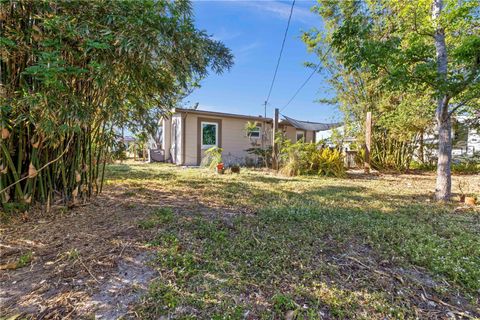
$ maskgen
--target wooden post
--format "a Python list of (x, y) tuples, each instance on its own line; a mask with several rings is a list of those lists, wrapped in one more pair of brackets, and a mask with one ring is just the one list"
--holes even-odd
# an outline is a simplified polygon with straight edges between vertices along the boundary
[(279, 167), (278, 160), (278, 146), (275, 140), (276, 140), (276, 134), (278, 130), (279, 110), (278, 108), (275, 108), (275, 112), (274, 117), (272, 135), (272, 166), (274, 170), (278, 170), (278, 165)]
[(367, 112), (366, 118), (365, 129), (365, 158), (364, 169), (366, 174), (370, 174), (370, 162), (371, 144), (372, 124), (372, 116), (371, 112)]
[(425, 162), (424, 151), (424, 131), (423, 129), (420, 133), (420, 140), (419, 142), (420, 146), (419, 150), (420, 154), (419, 157), (422, 164), (426, 163)]

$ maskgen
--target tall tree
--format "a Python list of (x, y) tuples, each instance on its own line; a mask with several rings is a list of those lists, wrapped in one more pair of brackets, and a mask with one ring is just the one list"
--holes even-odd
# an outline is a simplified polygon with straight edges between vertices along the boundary
[(407, 2), (396, 0), (362, 0), (337, 2), (328, 0), (320, 0), (316, 10), (323, 17), (326, 33), (316, 31), (306, 35), (310, 46), (322, 45), (327, 46), (334, 54), (336, 61), (349, 70), (371, 75), (371, 79), (383, 79), (382, 84), (377, 89), (382, 92), (399, 92), (404, 91), (427, 95), (436, 102), (435, 120), (438, 133), (438, 164), (436, 194), (438, 200), (447, 201), (451, 196), (451, 154), (452, 150), (451, 117), (455, 112), (461, 112), (468, 108), (474, 108), (479, 105), (474, 102), (480, 95), (480, 14), (477, 0), (422, 0)]
[[(451, 174), (452, 142), (452, 123), (449, 111), (449, 101), (451, 98), (446, 90), (439, 90), (437, 100), (436, 119), (439, 139), (438, 148), (437, 178), (436, 183), (436, 196), (437, 200), (449, 200), (451, 192)], [(440, 83), (445, 83), (448, 76), (448, 58), (445, 35), (445, 29), (440, 18), (443, 10), (443, 0), (434, 0), (432, 6), (432, 20), (434, 27), (434, 40), (436, 52), (438, 79)]]

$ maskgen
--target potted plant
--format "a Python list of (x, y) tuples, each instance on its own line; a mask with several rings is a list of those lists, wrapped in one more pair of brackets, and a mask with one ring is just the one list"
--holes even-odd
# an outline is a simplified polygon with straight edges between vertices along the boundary
[(222, 174), (224, 173), (224, 164), (221, 162), (216, 165), (216, 169), (217, 173)]
[(236, 164), (235, 164), (231, 166), (230, 169), (232, 173), (236, 173), (239, 174), (240, 172), (240, 165)]
[(205, 157), (203, 161), (202, 159), (202, 165), (204, 165), (208, 166), (211, 170), (215, 170), (216, 172), (221, 174), (224, 173), (224, 166), (222, 158), (222, 155), (223, 149), (215, 146), (210, 148), (205, 151)]

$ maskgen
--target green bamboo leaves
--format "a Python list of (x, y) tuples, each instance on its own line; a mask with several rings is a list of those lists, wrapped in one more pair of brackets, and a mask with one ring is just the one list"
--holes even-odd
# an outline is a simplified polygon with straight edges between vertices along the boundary
[(190, 2), (94, 0), (87, 5), (81, 2), (61, 1), (27, 1), (4, 2), (0, 3), (0, 126), (2, 130), (0, 144), (0, 199), (3, 205), (8, 202), (35, 203), (60, 203), (67, 205), (87, 198), (102, 190), (105, 164), (110, 161), (114, 143), (118, 140), (117, 128), (126, 127), (136, 132), (150, 132), (157, 125), (159, 115), (166, 113), (198, 84), (211, 70), (220, 73), (232, 66), (233, 58), (228, 48), (195, 28)]

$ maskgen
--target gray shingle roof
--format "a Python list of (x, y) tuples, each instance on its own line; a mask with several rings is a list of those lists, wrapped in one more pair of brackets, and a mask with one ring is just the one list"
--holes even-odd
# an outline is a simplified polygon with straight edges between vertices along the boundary
[(287, 116), (283, 115), (283, 116), (288, 123), (294, 127), (298, 129), (304, 130), (319, 131), (323, 131), (328, 130), (339, 127), (343, 125), (344, 124), (340, 122), (336, 123), (321, 123), (305, 121), (296, 120)]

